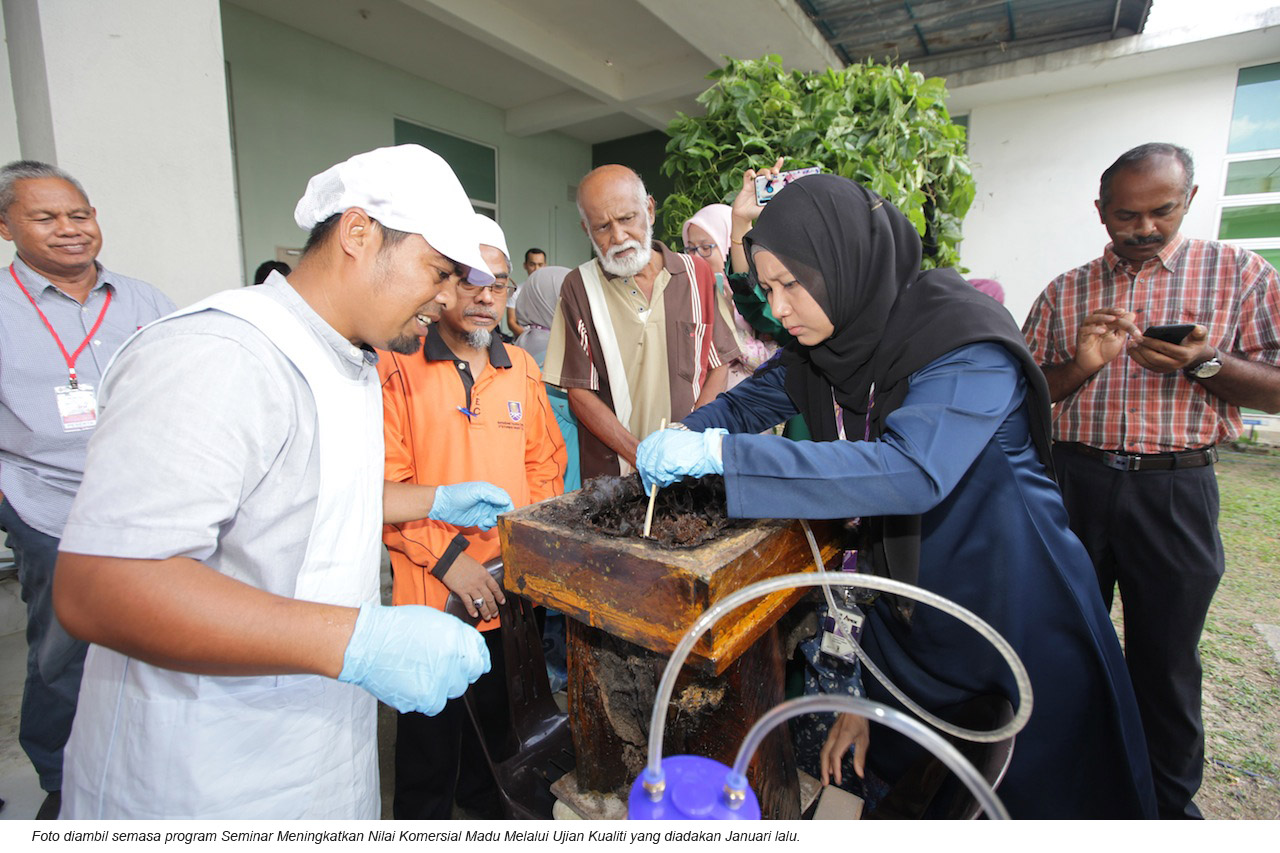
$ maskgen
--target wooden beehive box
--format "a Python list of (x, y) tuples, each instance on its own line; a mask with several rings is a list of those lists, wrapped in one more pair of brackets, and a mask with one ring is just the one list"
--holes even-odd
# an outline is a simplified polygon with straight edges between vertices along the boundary
[[(714, 602), (753, 582), (788, 573), (815, 570), (812, 553), (798, 520), (759, 520), (725, 532), (718, 540), (691, 548), (665, 548), (647, 539), (614, 537), (556, 520), (566, 514), (554, 510), (576, 500), (577, 492), (504, 514), (499, 522), (506, 587), (536, 602), (659, 654), (669, 654), (692, 623)], [(723, 618), (696, 644), (690, 663), (718, 675), (808, 590), (783, 590), (749, 603)], [(828, 568), (833, 568), (840, 553), (835, 543), (836, 524), (831, 522), (809, 522)]]

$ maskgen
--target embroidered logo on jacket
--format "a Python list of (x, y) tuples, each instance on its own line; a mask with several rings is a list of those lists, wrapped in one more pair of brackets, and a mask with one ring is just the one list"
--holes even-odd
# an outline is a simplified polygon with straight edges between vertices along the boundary
[(507, 407), (510, 418), (513, 422), (519, 422), (522, 417), (522, 410), (521, 403), (517, 401), (508, 401)]

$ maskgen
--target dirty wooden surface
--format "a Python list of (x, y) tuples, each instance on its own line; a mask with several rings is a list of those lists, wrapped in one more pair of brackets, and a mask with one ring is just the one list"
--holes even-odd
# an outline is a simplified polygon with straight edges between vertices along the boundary
[[(617, 539), (550, 519), (549, 503), (574, 500), (571, 495), (503, 515), (499, 520), (507, 587), (581, 622), (655, 652), (670, 653), (686, 630), (712, 603), (753, 582), (782, 574), (814, 570), (812, 555), (798, 521), (761, 520), (726, 533), (721, 539), (692, 549), (668, 549), (640, 539)], [(724, 618), (696, 644), (690, 665), (720, 673), (805, 593), (782, 591), (748, 604)], [(827, 566), (832, 566), (840, 551), (834, 543), (835, 525), (827, 522), (810, 523)]]
[[(669, 655), (690, 625), (717, 601), (753, 582), (782, 574), (815, 570), (811, 550), (798, 521), (759, 520), (726, 531), (715, 541), (693, 548), (666, 548), (648, 540), (610, 537), (573, 522), (573, 494), (503, 515), (499, 520), (507, 588), (569, 616), (569, 708), (577, 760), (576, 783), (581, 790), (625, 795), (644, 765), (649, 721), (657, 684)], [(669, 713), (664, 753), (705, 755), (730, 764), (751, 724), (784, 698), (784, 663), (775, 622), (806, 590), (791, 590), (755, 600), (726, 615), (700, 639), (682, 673)], [(799, 818), (799, 789), (790, 740), (785, 725), (766, 738), (747, 774), (768, 818)], [(839, 555), (835, 524), (815, 521), (811, 525), (825, 563), (831, 568)]]
[[(624, 800), (646, 763), (650, 717), (657, 685), (668, 658), (570, 619), (568, 635), (569, 663), (569, 707), (577, 760), (576, 783), (579, 789), (617, 794)], [(770, 627), (719, 676), (684, 668), (668, 710), (664, 755), (701, 754), (730, 766), (747, 731), (760, 716), (784, 699), (784, 665), (776, 627)], [(761, 745), (747, 772), (749, 781), (760, 800), (763, 816), (770, 819), (798, 819), (800, 815), (800, 790), (791, 742), (785, 725), (774, 730)]]

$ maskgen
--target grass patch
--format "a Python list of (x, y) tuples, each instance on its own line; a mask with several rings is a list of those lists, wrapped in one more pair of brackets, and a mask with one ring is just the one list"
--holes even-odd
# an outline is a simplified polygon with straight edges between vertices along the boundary
[(1228, 567), (1213, 602), (1201, 642), (1207, 758), (1204, 783), (1197, 800), (1207, 818), (1280, 819), (1280, 667), (1270, 646), (1255, 626), (1259, 624), (1280, 625), (1280, 456), (1224, 453), (1217, 467), (1222, 503), (1220, 525)]
[[(1200, 644), (1203, 671), (1203, 716), (1206, 735), (1206, 763), (1203, 784), (1196, 800), (1207, 819), (1280, 819), (1280, 663), (1256, 625), (1280, 625), (1280, 455), (1224, 452), (1216, 468), (1221, 496), (1220, 531), (1228, 564), (1210, 609)], [(1111, 616), (1123, 641), (1122, 611), (1117, 597)]]

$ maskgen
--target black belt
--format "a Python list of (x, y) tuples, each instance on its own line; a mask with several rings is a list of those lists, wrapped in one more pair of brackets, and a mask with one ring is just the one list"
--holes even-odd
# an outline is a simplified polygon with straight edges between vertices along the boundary
[(1109, 451), (1078, 443), (1057, 442), (1064, 448), (1101, 461), (1107, 467), (1121, 471), (1144, 471), (1195, 468), (1210, 465), (1219, 460), (1216, 445), (1187, 451), (1151, 454), (1137, 454)]

